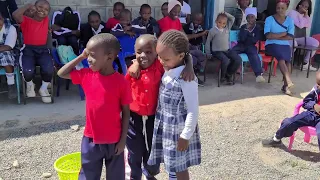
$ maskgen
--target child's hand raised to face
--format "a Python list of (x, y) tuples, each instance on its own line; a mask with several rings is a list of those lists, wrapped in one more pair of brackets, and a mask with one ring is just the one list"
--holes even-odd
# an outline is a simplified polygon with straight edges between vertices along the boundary
[(87, 59), (89, 55), (88, 51), (89, 50), (85, 49), (83, 51), (79, 56), (84, 59)]

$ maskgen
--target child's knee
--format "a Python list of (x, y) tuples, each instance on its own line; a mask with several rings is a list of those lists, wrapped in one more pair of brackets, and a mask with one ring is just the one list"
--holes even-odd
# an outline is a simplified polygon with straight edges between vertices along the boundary
[(25, 80), (25, 81), (29, 82), (33, 79), (34, 73), (34, 69), (30, 68), (24, 68), (23, 71), (23, 76)]

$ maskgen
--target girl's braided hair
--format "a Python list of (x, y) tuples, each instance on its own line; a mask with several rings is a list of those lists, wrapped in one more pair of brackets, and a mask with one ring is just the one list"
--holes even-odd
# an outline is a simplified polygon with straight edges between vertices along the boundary
[(160, 43), (163, 45), (173, 49), (176, 54), (184, 53), (186, 54), (184, 58), (186, 61), (186, 59), (189, 54), (189, 41), (185, 33), (175, 30), (170, 30), (165, 32), (159, 37), (158, 42), (159, 43)]

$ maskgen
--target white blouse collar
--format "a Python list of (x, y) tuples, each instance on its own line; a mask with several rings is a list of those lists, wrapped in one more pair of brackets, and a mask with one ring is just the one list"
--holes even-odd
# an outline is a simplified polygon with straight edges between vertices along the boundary
[(173, 80), (173, 79), (178, 78), (180, 77), (181, 73), (185, 67), (183, 64), (182, 66), (176, 67), (178, 68), (170, 69), (170, 70), (165, 72), (162, 79), (162, 82), (166, 84), (167, 83), (168, 83)]

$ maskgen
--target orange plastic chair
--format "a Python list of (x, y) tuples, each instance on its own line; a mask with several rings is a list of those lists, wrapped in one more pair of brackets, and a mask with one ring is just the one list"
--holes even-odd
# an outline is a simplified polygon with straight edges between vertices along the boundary
[[(270, 56), (265, 55), (265, 41), (260, 41), (257, 45), (259, 49), (259, 44), (260, 42), (260, 47), (259, 52), (262, 57), (262, 59), (264, 70), (266, 73), (268, 70), (268, 66), (270, 62), (271, 64), (272, 57)], [(273, 76), (276, 76), (278, 61), (274, 58), (273, 72)]]
[[(317, 136), (316, 129), (315, 127), (307, 126), (299, 128), (303, 133), (304, 131), (304, 142), (309, 143), (310, 143), (310, 140), (311, 136)], [(300, 101), (295, 107), (294, 113), (293, 114), (294, 116), (298, 114), (299, 114), (301, 108), (303, 104), (303, 101)], [(290, 137), (289, 141), (288, 150), (291, 151), (292, 147), (295, 137), (295, 133), (292, 133), (294, 134)]]

